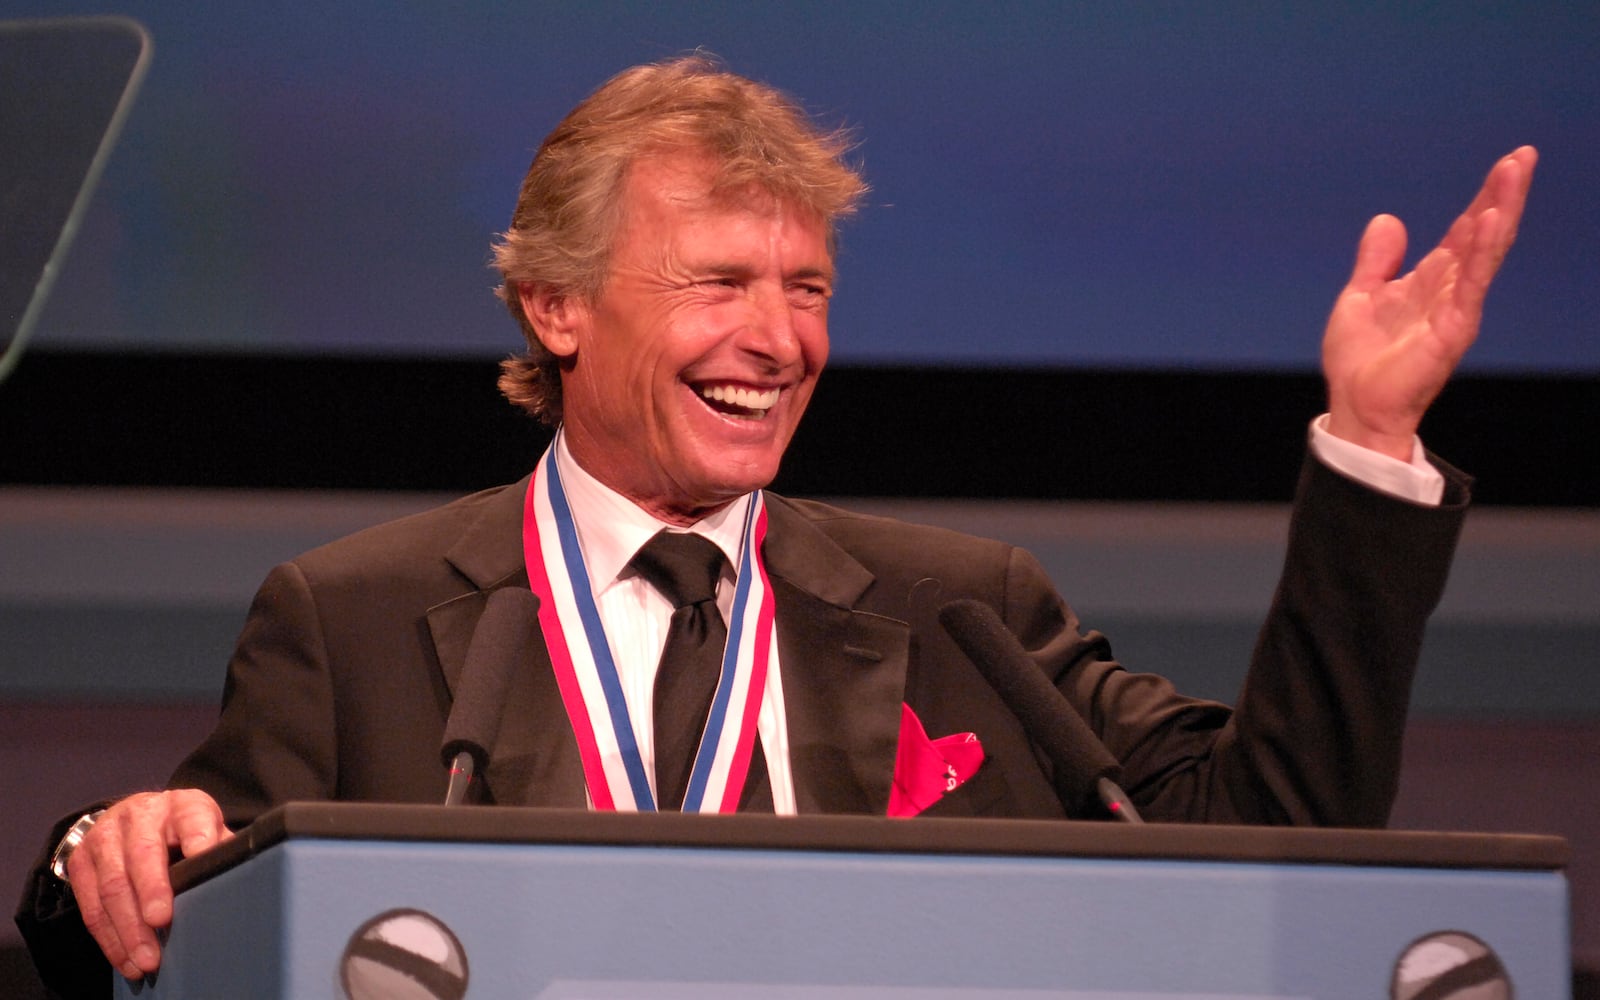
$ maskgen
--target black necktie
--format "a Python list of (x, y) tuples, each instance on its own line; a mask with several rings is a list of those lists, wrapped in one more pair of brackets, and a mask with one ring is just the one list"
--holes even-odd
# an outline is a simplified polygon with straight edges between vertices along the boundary
[(674, 604), (666, 641), (654, 681), (653, 694), (654, 717), (653, 734), (658, 809), (680, 809), (718, 681), (728, 631), (714, 599), (725, 559), (717, 545), (697, 534), (660, 531), (633, 558), (630, 565)]

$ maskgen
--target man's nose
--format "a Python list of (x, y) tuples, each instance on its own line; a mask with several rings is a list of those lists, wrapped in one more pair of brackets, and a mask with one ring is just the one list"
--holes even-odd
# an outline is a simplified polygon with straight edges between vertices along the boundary
[(781, 286), (768, 287), (767, 283), (760, 283), (750, 288), (751, 312), (740, 339), (742, 349), (769, 359), (777, 366), (785, 366), (800, 360), (801, 348), (795, 325), (794, 309)]

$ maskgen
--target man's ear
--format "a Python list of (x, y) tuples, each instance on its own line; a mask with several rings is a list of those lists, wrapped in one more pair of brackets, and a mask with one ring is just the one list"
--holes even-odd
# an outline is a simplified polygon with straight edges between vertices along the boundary
[(560, 292), (545, 284), (523, 283), (518, 286), (518, 298), (524, 314), (544, 347), (558, 358), (569, 358), (577, 352), (581, 327), (587, 320), (587, 308), (580, 298), (570, 293)]

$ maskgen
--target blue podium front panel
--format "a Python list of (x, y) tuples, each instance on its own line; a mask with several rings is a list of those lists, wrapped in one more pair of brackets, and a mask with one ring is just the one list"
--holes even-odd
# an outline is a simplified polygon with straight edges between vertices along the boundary
[(922, 855), (681, 847), (375, 842), (299, 839), (286, 841), (180, 895), (164, 971), (136, 995), (147, 998), (459, 997), (570, 1000), (869, 998), (1130, 1000), (1248, 998), (1510, 997), (1557, 998), (1569, 995), (1567, 886), (1560, 872), (1066, 857)]

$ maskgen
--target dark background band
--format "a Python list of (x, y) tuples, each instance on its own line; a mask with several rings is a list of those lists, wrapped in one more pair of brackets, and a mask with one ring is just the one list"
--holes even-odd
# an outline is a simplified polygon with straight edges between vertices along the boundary
[[(0, 390), (0, 426), (6, 429), (0, 484), (468, 491), (518, 479), (530, 469), (549, 433), (499, 398), (492, 361), (36, 351)], [(1324, 408), (1322, 381), (1315, 375), (842, 366), (826, 371), (775, 488), (795, 495), (1115, 500), (1284, 501), (1292, 490), (1309, 420)], [(1592, 457), (1600, 414), (1600, 377), (1463, 376), (1451, 383), (1430, 414), (1422, 437), (1432, 450), (1477, 477), (1476, 500), (1486, 504), (1557, 507), (1600, 506), (1600, 465)]]

